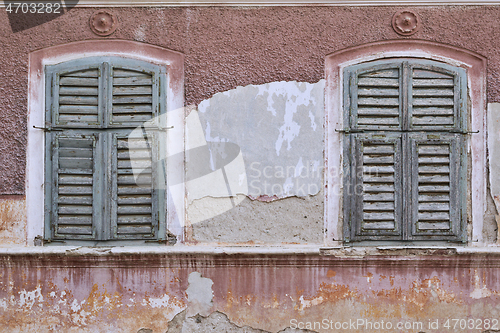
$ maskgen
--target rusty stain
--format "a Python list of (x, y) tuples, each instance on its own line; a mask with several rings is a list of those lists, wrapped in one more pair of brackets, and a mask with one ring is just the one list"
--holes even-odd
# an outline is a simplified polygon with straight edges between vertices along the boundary
[(332, 270), (328, 270), (327, 273), (327, 277), (335, 277), (336, 273), (336, 272)]

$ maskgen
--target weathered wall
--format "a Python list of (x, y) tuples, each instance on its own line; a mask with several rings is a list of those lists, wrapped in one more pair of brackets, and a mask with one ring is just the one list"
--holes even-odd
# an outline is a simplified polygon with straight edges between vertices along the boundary
[[(247, 172), (247, 188), (238, 182), (232, 200), (219, 193), (196, 193), (194, 185), (187, 197), (190, 242), (266, 244), (286, 243), (323, 244), (323, 190), (306, 186), (302, 196), (301, 184), (316, 186), (324, 181), (313, 172), (308, 179), (295, 172), (290, 181), (274, 167), (315, 170), (316, 162), (323, 158), (323, 122), (321, 89), (324, 82), (324, 60), (326, 55), (342, 49), (381, 40), (410, 38), (440, 42), (477, 52), (488, 59), (487, 98), (489, 103), (500, 102), (500, 31), (499, 26), (500, 6), (445, 6), (411, 7), (422, 19), (422, 28), (413, 37), (400, 37), (391, 28), (392, 15), (401, 7), (311, 7), (200, 8), (111, 8), (121, 23), (113, 36), (105, 38), (95, 36), (87, 25), (94, 8), (77, 8), (49, 22), (15, 33), (10, 28), (5, 11), (0, 11), (0, 193), (0, 247), (8, 247), (0, 255), (0, 327), (3, 332), (139, 332), (198, 332), (223, 331), (236, 332), (281, 331), (290, 332), (301, 323), (307, 329), (307, 322), (366, 320), (370, 322), (413, 323), (420, 322), (424, 325), (404, 332), (443, 332), (446, 319), (472, 319), (481, 321), (480, 331), (488, 331), (484, 320), (500, 318), (499, 253), (490, 247), (483, 254), (408, 250), (393, 254), (375, 248), (335, 250), (301, 255), (291, 250), (284, 254), (273, 254), (263, 249), (259, 254), (207, 255), (208, 247), (184, 253), (176, 248), (138, 255), (139, 248), (120, 254), (121, 249), (39, 250), (18, 249), (26, 242), (25, 178), (28, 54), (35, 50), (76, 41), (103, 39), (135, 40), (181, 52), (185, 57), (185, 103), (195, 109), (191, 114), (201, 134), (194, 141), (237, 144), (239, 156), (235, 159)], [(497, 240), (497, 212), (494, 205), (500, 192), (495, 169), (490, 169), (491, 196), (488, 204), (484, 232), (489, 244)], [(498, 143), (498, 106), (490, 107), (490, 166), (497, 169)], [(285, 191), (265, 190), (264, 168), (272, 165), (271, 181)], [(258, 174), (256, 169), (262, 172), (253, 188), (250, 177)], [(310, 102), (297, 101), (306, 90)], [(313, 331), (328, 332), (334, 330), (312, 327)], [(367, 332), (362, 326), (347, 332)], [(428, 326), (438, 320), (438, 328)], [(266, 94), (257, 99), (260, 89)]]
[[(196, 105), (218, 93), (244, 86), (284, 81), (291, 81), (315, 83), (324, 78), (324, 60), (326, 55), (338, 50), (375, 41), (404, 38), (395, 33), (391, 26), (392, 15), (402, 7), (311, 7), (216, 8), (111, 8), (121, 23), (114, 34), (106, 38), (133, 40), (144, 42), (181, 52), (185, 55), (185, 88), (187, 105)], [(24, 194), (26, 132), (28, 52), (43, 48), (75, 41), (99, 39), (90, 29), (88, 22), (94, 8), (75, 8), (66, 14), (44, 24), (13, 34), (5, 11), (0, 11), (0, 99), (1, 117), (0, 146), (2, 150), (0, 168), (0, 194)], [(475, 51), (488, 59), (488, 85), (487, 96), (489, 102), (500, 102), (499, 89), (500, 56), (497, 51), (500, 43), (500, 31), (498, 27), (499, 8), (495, 6), (452, 6), (420, 7), (411, 7), (422, 19), (422, 28), (410, 38), (440, 42)]]
[[(138, 332), (142, 327), (156, 332), (198, 332), (255, 332), (259, 329), (270, 332), (277, 332), (288, 328), (308, 328), (315, 332), (446, 332), (482, 332), (488, 329), (484, 324), (486, 319), (498, 320), (500, 313), (500, 282), (497, 276), (500, 260), (498, 253), (486, 257), (472, 254), (457, 254), (452, 251), (441, 250), (419, 255), (396, 256), (380, 251), (375, 255), (358, 256), (346, 253), (333, 255), (296, 254), (254, 255), (236, 254), (200, 255), (172, 253), (143, 255), (91, 253), (85, 256), (72, 253), (42, 256), (24, 255), (1, 256), (0, 261), (0, 320), (4, 332)], [(474, 319), (475, 330), (446, 329), (446, 319)], [(408, 329), (368, 329), (365, 322), (380, 323), (395, 325), (399, 323), (415, 325)], [(359, 325), (342, 331), (329, 326), (351, 321)], [(325, 319), (328, 326), (306, 326), (315, 322), (324, 324)], [(428, 326), (438, 321), (439, 327)], [(237, 327), (250, 326), (245, 330)]]

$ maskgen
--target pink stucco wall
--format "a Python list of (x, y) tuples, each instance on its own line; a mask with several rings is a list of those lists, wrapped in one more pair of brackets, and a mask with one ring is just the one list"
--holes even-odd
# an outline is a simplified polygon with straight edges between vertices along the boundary
[(0, 10), (0, 92), (0, 124), (1, 128), (0, 145), (0, 194), (24, 194), (27, 98), (28, 54), (36, 50), (75, 41), (115, 38), (145, 42), (183, 53), (185, 57), (185, 101), (187, 105), (196, 104), (218, 92), (222, 92), (240, 86), (278, 81), (295, 81), (316, 82), (324, 77), (324, 60), (326, 55), (345, 48), (382, 40), (409, 38), (440, 42), (479, 53), (488, 59), (488, 102), (499, 102), (500, 98), (498, 94), (500, 66), (500, 32), (498, 28), (499, 6), (443, 6), (411, 7), (421, 17), (422, 25), (417, 33), (409, 37), (403, 37), (394, 32), (391, 25), (393, 15), (403, 7), (259, 7), (253, 8), (209, 7), (177, 8), (110, 8), (119, 20), (119, 28), (110, 37), (99, 37), (92, 32), (89, 26), (89, 19), (95, 8), (76, 8), (50, 22), (16, 33), (12, 32), (6, 12)]

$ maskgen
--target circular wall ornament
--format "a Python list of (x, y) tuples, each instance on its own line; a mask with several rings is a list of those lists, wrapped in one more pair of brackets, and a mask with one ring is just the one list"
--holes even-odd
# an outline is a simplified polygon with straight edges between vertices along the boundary
[(107, 36), (111, 34), (116, 30), (117, 26), (117, 20), (115, 16), (111, 13), (105, 10), (101, 10), (94, 12), (90, 19), (90, 26), (92, 31), (96, 34), (100, 36)]
[(401, 35), (408, 36), (414, 34), (419, 29), (420, 25), (420, 21), (418, 17), (415, 13), (408, 10), (403, 10), (396, 13), (393, 18), (392, 24), (394, 29), (397, 33)]

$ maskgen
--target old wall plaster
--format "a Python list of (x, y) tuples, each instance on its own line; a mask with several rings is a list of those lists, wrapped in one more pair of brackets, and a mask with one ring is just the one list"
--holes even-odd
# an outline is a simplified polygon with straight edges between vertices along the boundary
[(25, 245), (26, 237), (26, 202), (22, 196), (18, 197), (14, 196), (6, 199), (0, 198), (0, 247), (7, 247), (15, 245)]
[[(323, 165), (324, 79), (314, 84), (303, 82), (275, 82), (259, 85), (251, 85), (216, 94), (198, 105), (198, 110), (192, 110), (186, 118), (186, 170), (187, 214), (193, 240), (207, 242), (287, 242), (298, 243), (309, 242), (318, 243), (322, 241), (322, 198), (306, 199), (323, 191)], [(265, 202), (296, 196), (307, 200), (284, 201), (270, 206), (251, 201), (244, 197)]]
[(249, 193), (243, 193), (253, 198), (258, 198), (262, 196), (280, 198), (292, 196), (316, 195), (322, 188), (323, 161), (324, 79), (314, 84), (303, 82), (273, 82), (260, 85), (250, 85), (215, 94), (214, 96), (201, 102), (198, 107), (200, 118), (207, 142), (224, 142), (233, 143), (240, 147), (244, 159)]
[[(264, 256), (255, 254), (173, 255), (106, 255), (98, 257), (85, 256), (57, 256), (41, 259), (27, 254), (0, 257), (0, 321), (2, 330), (12, 332), (138, 332), (141, 328), (159, 332), (201, 332), (228, 328), (230, 332), (246, 332), (240, 328), (247, 326), (248, 331), (280, 332), (287, 328), (307, 328), (319, 332), (335, 332), (335, 326), (306, 327), (307, 323), (352, 321), (404, 323), (439, 321), (441, 330), (430, 330), (427, 325), (411, 332), (442, 332), (445, 320), (449, 318), (484, 320), (498, 319), (500, 312), (500, 285), (496, 275), (499, 262), (499, 255), (447, 255), (443, 252), (426, 255), (345, 257), (309, 255), (279, 254)], [(367, 332), (366, 327), (358, 324), (357, 328), (345, 332)], [(394, 327), (383, 332), (402, 332)]]

